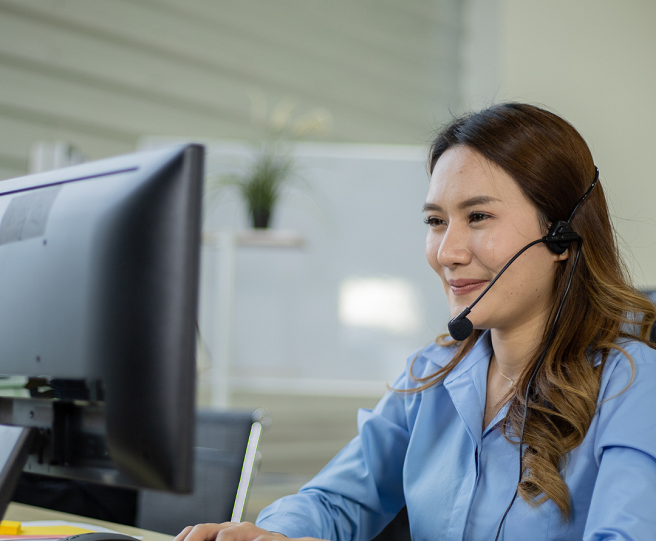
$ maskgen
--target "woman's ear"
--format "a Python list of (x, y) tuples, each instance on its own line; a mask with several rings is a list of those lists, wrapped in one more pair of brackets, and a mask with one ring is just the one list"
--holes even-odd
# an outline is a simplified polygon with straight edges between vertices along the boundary
[(555, 262), (568, 260), (569, 256), (569, 249), (567, 249), (561, 254), (553, 254)]
[(549, 231), (544, 240), (547, 244), (548, 248), (554, 253), (554, 262), (567, 260), (569, 256), (569, 250), (574, 242), (581, 243), (581, 238), (572, 228), (569, 222), (559, 221), (550, 224)]

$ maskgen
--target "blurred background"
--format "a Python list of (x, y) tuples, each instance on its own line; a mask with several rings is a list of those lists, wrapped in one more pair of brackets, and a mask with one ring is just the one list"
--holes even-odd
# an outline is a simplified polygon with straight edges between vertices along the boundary
[[(438, 280), (424, 261), (421, 207), (428, 181), (424, 161), (432, 132), (455, 115), (500, 101), (515, 100), (542, 105), (570, 120), (588, 141), (598, 166), (627, 262), (638, 287), (656, 285), (656, 184), (650, 157), (656, 147), (656, 2), (641, 0), (203, 0), (0, 0), (0, 180), (178, 141), (198, 141), (207, 146), (207, 180), (201, 287), (198, 402), (203, 408), (265, 408), (273, 422), (262, 438), (262, 459), (246, 511), (251, 521), (268, 502), (303, 485), (356, 433), (355, 415), (358, 407), (372, 407), (404, 367), (407, 356), (445, 330), (448, 312)], [(265, 142), (272, 143), (293, 166), (265, 230), (252, 232), (247, 202), (221, 181), (247, 171)]]

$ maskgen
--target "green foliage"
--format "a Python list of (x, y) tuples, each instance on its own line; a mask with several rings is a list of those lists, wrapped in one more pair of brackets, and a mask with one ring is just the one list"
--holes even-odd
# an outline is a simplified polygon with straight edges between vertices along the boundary
[(220, 191), (225, 188), (232, 188), (236, 190), (247, 205), (249, 216), (253, 219), (255, 214), (261, 213), (272, 214), (274, 208), (279, 199), (284, 188), (295, 178), (296, 172), (295, 163), (290, 151), (280, 145), (274, 145), (268, 144), (257, 148), (252, 159), (241, 171), (226, 175), (210, 182), (208, 187), (210, 191)]
[(254, 211), (271, 211), (278, 199), (282, 188), (294, 173), (294, 166), (292, 158), (286, 155), (280, 155), (269, 149), (265, 149), (255, 157), (244, 173), (230, 176), (223, 178), (224, 184), (234, 186), (239, 192), (247, 204), (250, 214)]

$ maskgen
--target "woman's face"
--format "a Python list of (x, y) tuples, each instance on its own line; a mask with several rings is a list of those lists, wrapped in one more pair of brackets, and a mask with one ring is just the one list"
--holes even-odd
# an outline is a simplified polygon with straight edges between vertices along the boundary
[[(439, 158), (432, 174), (425, 209), (425, 217), (428, 224), (426, 243), (426, 255), (429, 263), (441, 278), (449, 304), (452, 317), (456, 316), (476, 298), (510, 259), (527, 244), (543, 236), (536, 207), (525, 197), (513, 179), (499, 167), (466, 146), (457, 146), (449, 149)], [(557, 260), (568, 256), (557, 256), (548, 250), (543, 243), (530, 248), (515, 261), (474, 308), (468, 317), (477, 329), (518, 330), (528, 324), (542, 326), (552, 303), (552, 288)]]

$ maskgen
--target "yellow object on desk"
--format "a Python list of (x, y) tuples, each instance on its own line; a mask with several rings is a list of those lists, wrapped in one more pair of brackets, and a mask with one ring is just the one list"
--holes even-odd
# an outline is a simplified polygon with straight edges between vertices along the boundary
[(68, 536), (95, 531), (90, 529), (85, 529), (77, 526), (67, 525), (60, 525), (38, 526), (25, 525), (20, 529), (20, 535), (33, 536), (41, 535), (45, 538), (49, 536), (56, 536), (63, 535)]
[(21, 522), (17, 521), (3, 520), (0, 523), (0, 534), (5, 535), (18, 535), (24, 533), (21, 529)]

